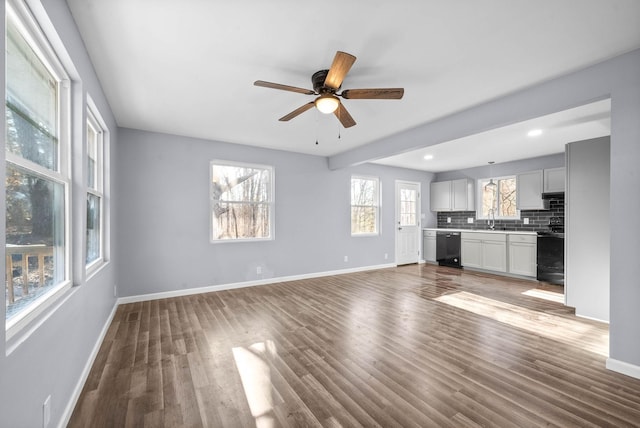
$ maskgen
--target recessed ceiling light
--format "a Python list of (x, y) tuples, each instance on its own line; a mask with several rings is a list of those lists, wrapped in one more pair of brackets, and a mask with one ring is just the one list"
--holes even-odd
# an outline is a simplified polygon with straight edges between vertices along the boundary
[(543, 131), (541, 130), (543, 129), (533, 129), (529, 131), (527, 135), (530, 137), (536, 137), (541, 135)]
[(428, 154), (424, 156), (424, 159), (427, 160), (431, 160), (435, 157), (433, 156), (434, 155)]

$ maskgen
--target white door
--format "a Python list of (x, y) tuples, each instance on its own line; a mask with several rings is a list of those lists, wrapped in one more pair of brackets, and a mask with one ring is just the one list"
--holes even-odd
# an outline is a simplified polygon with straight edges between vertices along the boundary
[(396, 265), (415, 263), (419, 262), (420, 240), (420, 217), (419, 212), (420, 202), (420, 184), (413, 182), (396, 181)]

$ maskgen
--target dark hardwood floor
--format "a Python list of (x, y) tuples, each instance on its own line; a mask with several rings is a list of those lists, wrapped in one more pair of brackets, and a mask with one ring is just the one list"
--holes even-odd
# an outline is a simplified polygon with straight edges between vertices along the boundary
[(123, 305), (118, 309), (71, 418), (69, 427), (299, 427), (380, 426), (385, 427), (566, 426), (640, 426), (640, 381), (605, 369), (608, 346), (608, 325), (575, 317), (572, 310), (559, 303), (562, 289), (552, 285), (428, 265), (409, 266)]

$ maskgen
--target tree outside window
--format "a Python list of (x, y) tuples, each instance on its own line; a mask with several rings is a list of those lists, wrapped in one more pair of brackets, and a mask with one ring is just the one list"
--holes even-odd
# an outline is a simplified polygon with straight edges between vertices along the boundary
[(378, 234), (379, 200), (379, 182), (378, 178), (359, 177), (355, 176), (351, 178), (351, 235)]
[(69, 80), (57, 58), (48, 54), (49, 50), (38, 48), (38, 40), (45, 40), (34, 35), (40, 30), (27, 22), (7, 3), (5, 58), (6, 62), (5, 139), (6, 163), (6, 224), (5, 247), (7, 269), (5, 275), (7, 338), (19, 321), (28, 317), (58, 291), (70, 285), (67, 272), (68, 263), (67, 248), (67, 216), (66, 207), (70, 182), (65, 154), (69, 149), (68, 131), (69, 91), (62, 82)]
[(268, 166), (245, 164), (223, 161), (211, 161), (211, 179), (210, 183), (211, 201), (212, 242), (248, 240), (261, 240), (273, 238), (273, 168)]
[(510, 176), (492, 179), (498, 186), (486, 186), (490, 181), (490, 179), (478, 179), (478, 195), (481, 195), (480, 211), (476, 218), (485, 219), (490, 218), (490, 211), (493, 207), (495, 218), (501, 219), (514, 219), (519, 218), (519, 213), (516, 207), (516, 176)]

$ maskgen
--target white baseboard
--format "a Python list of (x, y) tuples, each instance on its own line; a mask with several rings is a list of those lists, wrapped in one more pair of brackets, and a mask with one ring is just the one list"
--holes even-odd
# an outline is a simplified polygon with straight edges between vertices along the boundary
[(606, 368), (613, 371), (635, 378), (640, 379), (640, 366), (635, 365), (621, 361), (611, 358), (607, 358), (606, 363)]
[(57, 428), (63, 428), (67, 426), (74, 410), (83, 388), (91, 370), (101, 346), (114, 317), (119, 304), (116, 301), (95, 343), (91, 353), (85, 365), (80, 377), (63, 413)]
[(117, 304), (123, 304), (132, 303), (144, 301), (206, 293), (210, 292), (265, 285), (283, 282), (322, 277), (351, 273), (373, 270), (395, 267), (397, 266), (394, 263), (390, 264), (386, 264), (345, 269), (281, 277), (275, 277), (266, 279), (224, 284), (163, 292), (140, 295), (122, 297), (118, 299)]

